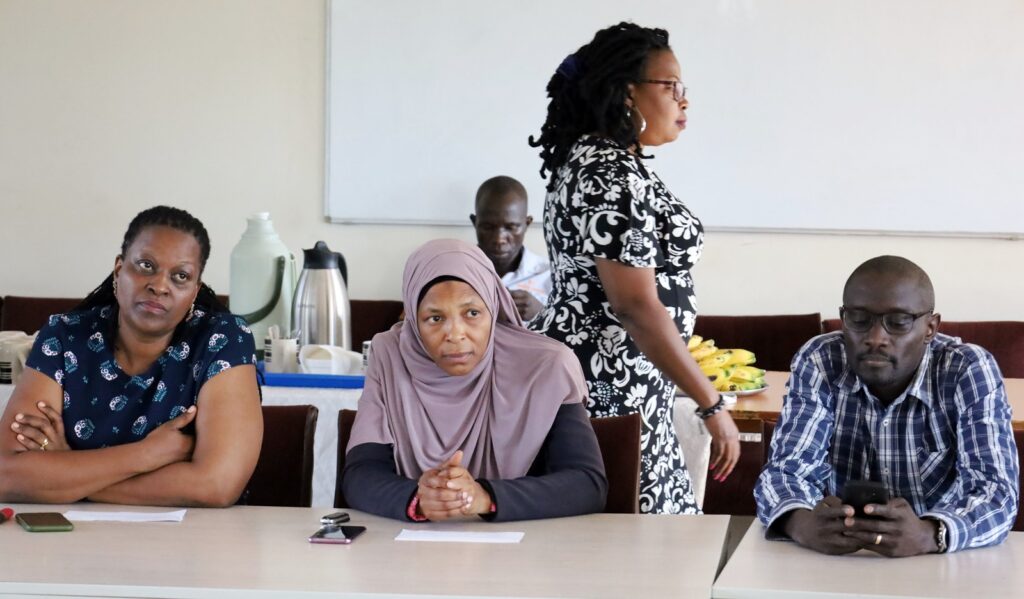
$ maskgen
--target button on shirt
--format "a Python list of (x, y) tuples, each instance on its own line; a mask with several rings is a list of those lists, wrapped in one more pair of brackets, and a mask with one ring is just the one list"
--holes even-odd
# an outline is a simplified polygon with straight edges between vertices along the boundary
[(525, 290), (535, 297), (543, 306), (546, 302), (552, 288), (552, 283), (549, 263), (547, 259), (532, 252), (523, 245), (519, 267), (514, 271), (505, 274), (502, 278), (503, 285), (510, 290)]
[[(772, 440), (771, 455), (755, 487), (758, 518), (768, 527), (783, 514), (797, 508), (811, 508), (827, 495), (837, 495), (848, 480), (871, 480), (883, 482), (892, 496), (906, 498), (918, 516), (942, 520), (947, 526), (948, 552), (1000, 543), (1012, 527), (1017, 511), (1019, 492), (1017, 454), (1011, 424), (1011, 414), (1000, 372), (991, 355), (982, 348), (939, 333), (932, 341), (913, 380), (903, 394), (887, 406), (874, 397), (848, 365), (841, 331), (817, 337), (806, 344), (794, 358), (784, 405)], [(780, 538), (779, 531), (768, 529), (767, 538)]]

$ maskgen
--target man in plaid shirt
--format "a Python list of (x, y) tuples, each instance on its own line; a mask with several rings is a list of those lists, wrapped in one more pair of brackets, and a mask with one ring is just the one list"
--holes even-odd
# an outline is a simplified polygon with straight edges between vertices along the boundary
[[(1008, 403), (999, 368), (986, 350), (937, 332), (941, 316), (934, 312), (934, 290), (925, 271), (901, 257), (880, 256), (861, 264), (848, 279), (843, 292), (842, 330), (814, 338), (795, 355), (785, 403), (772, 441), (771, 456), (754, 488), (758, 515), (769, 539), (786, 538), (825, 554), (847, 554), (864, 548), (891, 557), (966, 549), (1001, 543), (1014, 523), (1018, 504), (1018, 464)], [(886, 504), (867, 504), (862, 517), (836, 496), (849, 481), (868, 480), (883, 483), (892, 498)]]

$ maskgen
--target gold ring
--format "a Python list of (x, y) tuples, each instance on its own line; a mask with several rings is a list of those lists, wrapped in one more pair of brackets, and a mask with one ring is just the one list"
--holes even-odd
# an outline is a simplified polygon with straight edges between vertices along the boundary
[(878, 545), (881, 543), (882, 539), (882, 534), (880, 533), (879, 532), (876, 536), (874, 543), (874, 545)]
[(49, 439), (44, 437), (44, 439), (40, 445), (40, 449), (44, 451), (45, 451), (47, 446), (49, 443)]

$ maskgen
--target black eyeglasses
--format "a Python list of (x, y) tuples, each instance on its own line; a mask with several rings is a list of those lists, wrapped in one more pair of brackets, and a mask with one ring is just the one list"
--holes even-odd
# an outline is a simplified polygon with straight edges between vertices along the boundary
[(649, 79), (645, 80), (641, 80), (640, 83), (647, 83), (667, 85), (672, 86), (672, 93), (674, 101), (679, 102), (686, 98), (687, 87), (680, 81), (672, 80), (662, 80)]
[(901, 335), (909, 333), (917, 320), (923, 316), (933, 314), (933, 309), (918, 314), (897, 311), (880, 314), (857, 308), (850, 308), (840, 307), (840, 315), (843, 323), (849, 330), (860, 333), (864, 333), (872, 330), (876, 322), (880, 319), (885, 330), (892, 335)]

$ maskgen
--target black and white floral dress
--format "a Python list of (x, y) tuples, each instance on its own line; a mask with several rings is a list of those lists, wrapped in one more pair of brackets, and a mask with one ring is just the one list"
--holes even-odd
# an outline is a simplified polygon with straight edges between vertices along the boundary
[(596, 270), (594, 258), (610, 259), (635, 267), (654, 268), (659, 297), (685, 340), (691, 336), (697, 312), (690, 270), (700, 257), (703, 245), (703, 225), (643, 162), (612, 140), (585, 135), (572, 147), (566, 163), (555, 172), (555, 188), (546, 196), (544, 233), (551, 260), (553, 288), (545, 308), (531, 323), (531, 328), (563, 342), (578, 355), (589, 386), (588, 408), (592, 416), (603, 417), (639, 412), (642, 416), (640, 507), (642, 513), (699, 513), (673, 422), (675, 386), (638, 348), (612, 311)]

